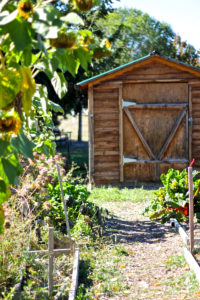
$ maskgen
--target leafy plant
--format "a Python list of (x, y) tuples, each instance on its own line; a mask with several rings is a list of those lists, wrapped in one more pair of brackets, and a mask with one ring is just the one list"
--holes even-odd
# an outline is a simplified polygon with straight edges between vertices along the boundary
[(48, 224), (52, 224), (55, 228), (57, 230), (61, 232), (66, 232), (65, 216), (64, 211), (57, 171), (54, 163), (58, 163), (60, 166), (60, 170), (62, 177), (63, 192), (64, 192), (70, 226), (74, 235), (78, 237), (83, 236), (91, 236), (100, 235), (100, 228), (107, 214), (106, 210), (100, 208), (95, 204), (88, 200), (90, 193), (87, 188), (79, 179), (72, 177), (74, 166), (67, 174), (65, 170), (66, 160), (61, 154), (57, 154), (53, 157), (48, 158), (43, 154), (34, 153), (34, 160), (30, 160), (31, 172), (24, 177), (23, 185), (23, 196), (17, 191), (18, 200), (24, 201), (24, 198), (28, 200), (30, 209), (37, 219)]
[[(8, 1), (1, 1), (0, 8), (0, 127), (0, 211), (3, 211), (2, 203), (10, 197), (9, 187), (19, 183), (18, 178), (23, 171), (20, 163), (21, 157), (33, 159), (33, 149), (39, 153), (44, 153), (48, 156), (54, 155), (55, 145), (52, 141), (52, 131), (53, 127), (52, 116), (52, 111), (62, 111), (61, 107), (49, 101), (47, 91), (45, 87), (37, 84), (35, 78), (39, 73), (50, 81), (53, 88), (60, 99), (67, 93), (67, 83), (63, 73), (67, 71), (74, 77), (77, 72), (80, 65), (86, 71), (91, 60), (94, 50), (98, 45), (99, 41), (93, 41), (92, 32), (89, 30), (81, 30), (84, 23), (82, 19), (77, 12), (68, 11), (64, 17), (60, 9), (53, 5), (54, 1), (39, 1), (24, 0), (18, 1), (12, 0)], [(2, 231), (3, 217), (0, 213), (0, 232)], [(58, 2), (65, 6), (69, 1), (62, 0)], [(98, 3), (92, 1), (91, 8)]]
[[(180, 172), (179, 170), (169, 169), (167, 174), (161, 174), (161, 182), (163, 183), (163, 187), (162, 187), (154, 193), (154, 197), (149, 206), (146, 207), (143, 213), (149, 216), (151, 220), (161, 218), (162, 222), (166, 222), (168, 220), (173, 217), (179, 220), (187, 219), (189, 212), (189, 203), (188, 180), (188, 176), (186, 168)], [(200, 173), (194, 170), (192, 176), (193, 174), (194, 198), (194, 210), (196, 215), (198, 219), (200, 215), (200, 195), (199, 191), (200, 187), (200, 180), (196, 176)]]

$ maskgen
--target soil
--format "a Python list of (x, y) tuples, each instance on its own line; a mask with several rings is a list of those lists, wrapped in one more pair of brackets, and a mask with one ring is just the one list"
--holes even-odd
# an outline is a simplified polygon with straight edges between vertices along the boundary
[[(141, 203), (123, 202), (117, 203), (115, 202), (103, 203), (103, 206), (113, 213), (113, 217), (107, 220), (107, 225), (111, 231), (108, 233), (114, 235), (117, 244), (121, 245), (130, 254), (126, 258), (126, 264), (121, 270), (124, 280), (127, 284), (128, 289), (118, 296), (111, 297), (103, 296), (99, 298), (104, 300), (109, 299), (152, 299), (161, 300), (168, 299), (173, 300), (188, 299), (200, 299), (200, 289), (194, 275), (189, 269), (183, 259), (183, 252), (184, 246), (180, 235), (168, 224), (162, 224), (159, 222), (153, 222), (141, 214), (147, 203)], [(182, 258), (182, 265), (179, 261), (180, 255)], [(169, 263), (173, 261), (175, 263)]]

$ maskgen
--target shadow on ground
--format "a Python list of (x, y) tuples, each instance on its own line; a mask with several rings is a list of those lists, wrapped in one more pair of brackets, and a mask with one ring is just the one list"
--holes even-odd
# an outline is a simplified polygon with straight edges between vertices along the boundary
[(165, 241), (165, 234), (174, 232), (174, 231), (169, 225), (165, 224), (161, 224), (160, 222), (146, 221), (127, 221), (121, 220), (115, 217), (111, 218), (113, 219), (107, 219), (106, 224), (106, 225), (108, 229), (107, 235), (111, 235), (115, 236), (117, 244), (118, 243), (131, 243), (135, 242), (146, 243), (152, 244), (159, 239), (159, 241)]

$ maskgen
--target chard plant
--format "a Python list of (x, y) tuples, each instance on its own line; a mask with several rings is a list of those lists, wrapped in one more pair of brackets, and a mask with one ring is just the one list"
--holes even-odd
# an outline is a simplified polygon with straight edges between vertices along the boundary
[[(161, 180), (163, 187), (154, 192), (154, 196), (149, 206), (146, 207), (143, 213), (148, 216), (152, 220), (161, 218), (162, 222), (166, 222), (171, 218), (175, 218), (178, 220), (187, 220), (189, 215), (189, 203), (188, 180), (188, 174), (186, 168), (182, 171), (171, 169), (168, 170), (167, 174), (161, 174)], [(193, 174), (194, 200), (194, 211), (198, 220), (200, 219), (200, 196), (199, 192), (200, 188), (200, 180), (196, 176), (200, 173), (194, 169)]]
[[(11, 0), (4, 0), (0, 2), (0, 233), (2, 232), (4, 215), (2, 204), (10, 197), (10, 186), (18, 185), (18, 177), (22, 172), (22, 168), (20, 162), (21, 157), (33, 159), (33, 149), (41, 154), (44, 153), (48, 156), (54, 153), (55, 146), (50, 139), (53, 125), (51, 111), (61, 111), (60, 106), (49, 100), (45, 86), (36, 85), (35, 76), (40, 72), (44, 72), (50, 81), (55, 91), (61, 99), (67, 91), (67, 83), (64, 76), (64, 72), (69, 71), (74, 77), (77, 72), (80, 65), (85, 71), (98, 45), (97, 41), (93, 37), (91, 31), (82, 29), (84, 24), (82, 19), (79, 15), (78, 9), (86, 11), (97, 5), (101, 1), (93, 1), (73, 0), (73, 10), (64, 15), (57, 7), (54, 1), (49, 0), (45, 1), (37, 0), (38, 1), (24, 0), (19, 1)], [(62, 0), (59, 2), (63, 5), (68, 4), (69, 0)]]

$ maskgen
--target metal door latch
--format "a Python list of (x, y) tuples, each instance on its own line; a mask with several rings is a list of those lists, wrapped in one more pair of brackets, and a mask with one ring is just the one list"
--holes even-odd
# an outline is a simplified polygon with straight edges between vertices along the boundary
[(193, 120), (191, 116), (188, 120), (189, 125), (192, 126), (193, 124)]

